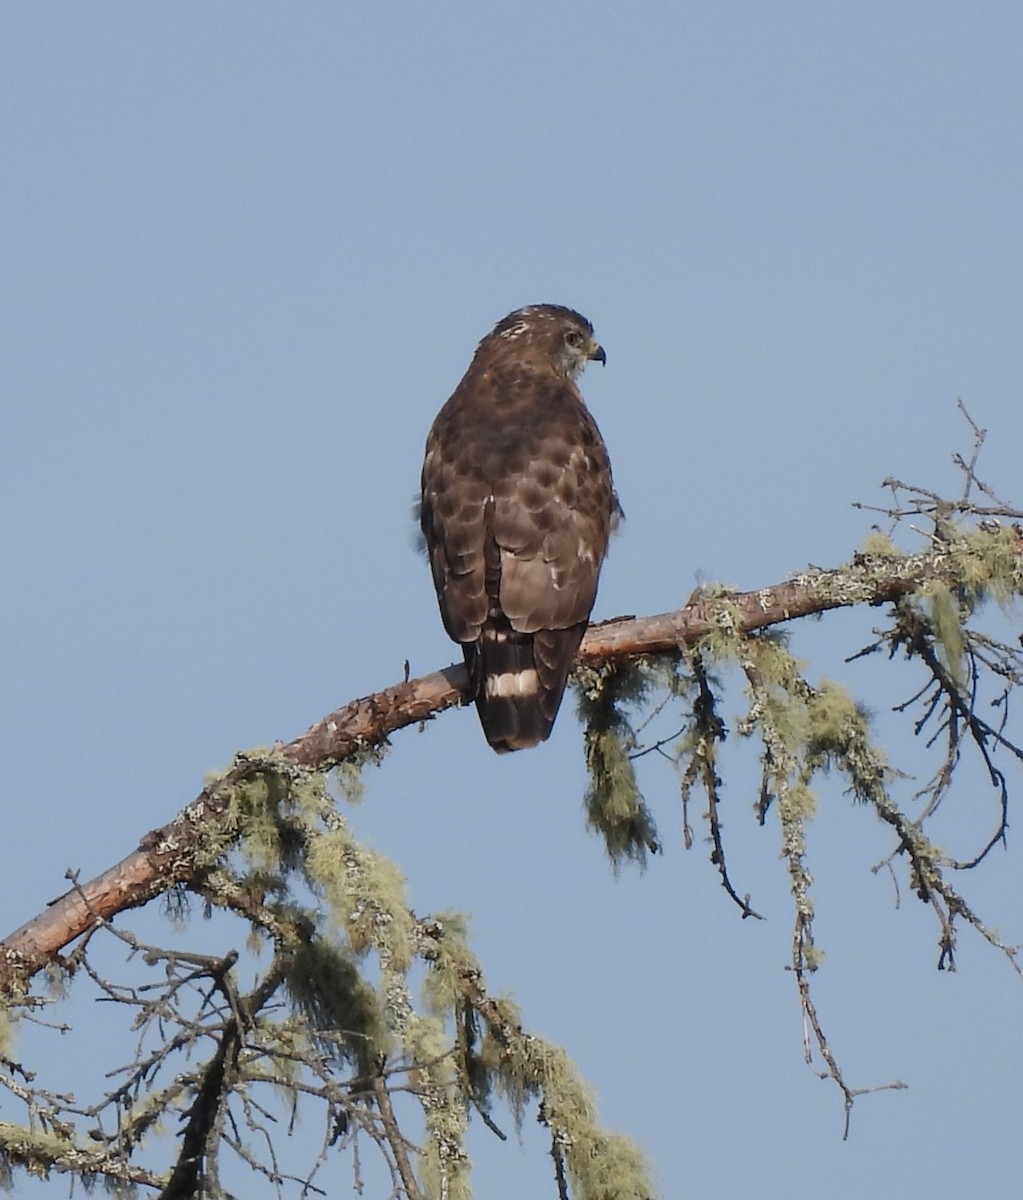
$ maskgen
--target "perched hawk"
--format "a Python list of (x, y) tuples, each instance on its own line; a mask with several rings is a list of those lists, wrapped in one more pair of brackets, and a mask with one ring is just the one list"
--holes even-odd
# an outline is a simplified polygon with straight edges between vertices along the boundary
[(530, 747), (549, 737), (595, 598), (599, 574), (618, 509), (606, 447), (574, 381), (589, 360), (606, 361), (589, 322), (576, 311), (556, 305), (534, 305), (510, 313), (481, 342), (465, 375), (436, 418), (425, 445), (420, 516), (443, 621), (449, 636), (462, 646), (473, 695), (487, 741), (499, 753)]

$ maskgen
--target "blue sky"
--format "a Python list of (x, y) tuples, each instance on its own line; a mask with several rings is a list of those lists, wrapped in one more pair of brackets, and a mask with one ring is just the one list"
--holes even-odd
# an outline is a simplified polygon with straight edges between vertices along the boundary
[[(609, 446), (627, 519), (605, 571), (596, 617), (677, 608), (699, 582), (767, 586), (806, 564), (846, 560), (870, 527), (852, 501), (879, 502), (885, 475), (952, 490), (951, 451), (970, 448), (955, 397), (990, 431), (981, 473), (1016, 502), (1023, 367), (1023, 10), (1014, 3), (545, 4), (11, 5), (2, 16), (4, 330), (0, 456), (4, 480), (0, 671), (7, 795), (0, 922), (11, 930), (61, 891), (67, 866), (94, 875), (175, 813), (237, 749), (289, 738), (342, 702), (453, 661), (410, 520), (425, 433), (484, 332), (512, 307), (541, 300), (573, 305), (591, 318), (609, 359), (582, 384)], [(567, 708), (549, 745), (509, 759), (490, 754), (469, 711), (399, 735), (353, 821), (374, 845), (403, 864), (416, 910), (468, 910), (492, 989), (513, 991), (530, 1026), (564, 1044), (596, 1087), (605, 1119), (646, 1146), (666, 1195), (783, 1197), (799, 1186), (838, 1200), (871, 1194), (1005, 1196), (1019, 1188), (1023, 988), (1002, 959), (964, 934), (957, 975), (934, 972), (936, 930), (925, 909), (868, 868), (890, 848), (877, 821), (831, 787), (812, 833), (819, 936), (829, 955), (815, 982), (822, 1017), (852, 1085), (904, 1078), (910, 1090), (861, 1098), (845, 1144), (839, 1095), (802, 1066), (799, 1010), (787, 963), (790, 917), (777, 829), (755, 827), (752, 757), (737, 747), (725, 791), (733, 869), (768, 922), (741, 922), (718, 886), (703, 845), (681, 851), (676, 784), (667, 766), (642, 777), (665, 842), (664, 858), (615, 880), (583, 823), (581, 741)], [(873, 704), (896, 762), (923, 761), (887, 708), (919, 685), (902, 664), (842, 666), (881, 614), (836, 615), (793, 634), (813, 678), (836, 672)], [(1023, 937), (1023, 897), (1013, 840), (978, 877), (957, 881), (1008, 940)], [(501, 1200), (549, 1184), (543, 1152), (495, 1142), (481, 1133), (478, 1193)], [(963, 857), (982, 840), (991, 800), (967, 777), (942, 830)]]

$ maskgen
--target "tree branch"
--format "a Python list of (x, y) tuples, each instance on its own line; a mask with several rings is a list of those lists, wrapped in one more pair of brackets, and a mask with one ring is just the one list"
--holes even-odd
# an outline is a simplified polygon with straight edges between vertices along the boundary
[[(0, 994), (16, 996), (25, 990), (28, 980), (65, 946), (104, 919), (145, 902), (196, 875), (204, 847), (207, 864), (228, 848), (236, 835), (223, 830), (217, 843), (215, 834), (239, 785), (288, 766), (325, 771), (358, 754), (382, 745), (395, 730), (426, 721), (444, 710), (469, 700), (465, 667), (454, 665), (355, 700), (331, 713), (286, 745), (278, 745), (270, 755), (238, 755), (227, 775), (208, 785), (172, 822), (147, 834), (134, 851), (103, 873), (60, 897), (0, 943)], [(785, 583), (741, 594), (716, 592), (697, 595), (682, 609), (645, 618), (620, 618), (590, 627), (580, 650), (579, 663), (593, 666), (650, 656), (671, 655), (726, 623), (735, 632), (748, 632), (840, 607), (889, 603), (918, 589), (926, 580), (941, 579), (956, 586), (962, 562), (943, 549), (918, 555), (857, 555), (849, 565), (831, 570), (811, 568)]]

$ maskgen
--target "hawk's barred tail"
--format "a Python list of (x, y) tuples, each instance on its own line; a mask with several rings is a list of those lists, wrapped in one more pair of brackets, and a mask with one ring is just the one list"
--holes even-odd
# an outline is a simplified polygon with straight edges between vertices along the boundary
[(478, 642), (463, 647), (479, 716), (488, 743), (500, 753), (529, 748), (548, 738), (560, 707), (567, 681), (586, 627), (586, 622), (565, 630), (546, 630), (535, 633), (518, 633), (503, 618), (484, 630)]

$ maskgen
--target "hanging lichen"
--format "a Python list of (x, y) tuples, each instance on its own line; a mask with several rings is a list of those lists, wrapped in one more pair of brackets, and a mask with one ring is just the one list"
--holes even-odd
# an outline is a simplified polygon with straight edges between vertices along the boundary
[(621, 668), (590, 669), (579, 673), (576, 683), (578, 712), (585, 725), (585, 759), (590, 782), (584, 798), (588, 827), (603, 838), (609, 858), (616, 870), (625, 860), (645, 864), (647, 854), (657, 852), (658, 844), (654, 821), (639, 789), (630, 753), (635, 748), (635, 738), (624, 707), (642, 702), (651, 683), (639, 664)]

